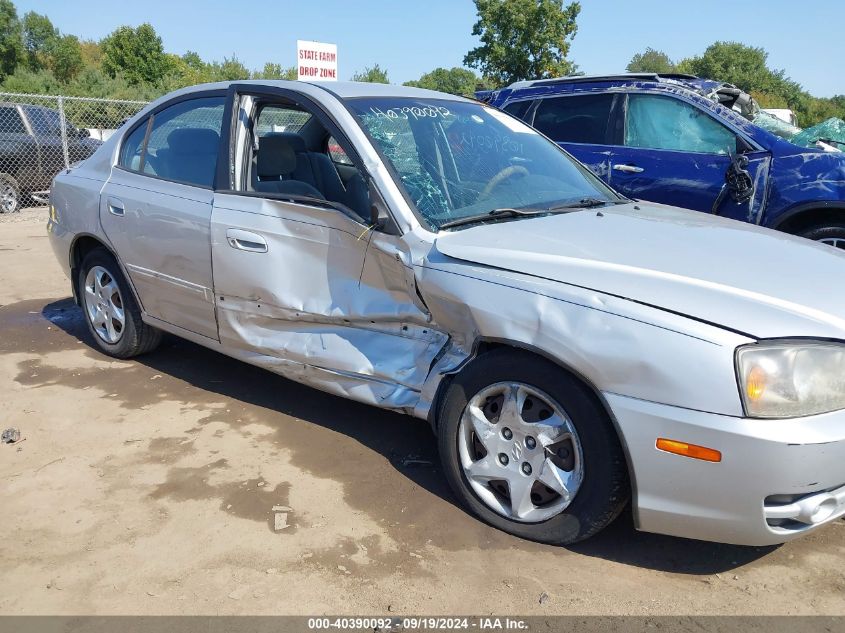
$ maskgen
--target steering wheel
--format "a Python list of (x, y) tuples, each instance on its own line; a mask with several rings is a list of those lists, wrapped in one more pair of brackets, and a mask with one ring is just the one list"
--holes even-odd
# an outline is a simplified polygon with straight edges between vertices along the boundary
[(500, 170), (487, 184), (477, 198), (476, 202), (484, 201), (490, 197), (495, 189), (505, 181), (516, 176), (525, 176), (529, 175), (529, 171), (525, 167), (517, 165), (510, 165)]

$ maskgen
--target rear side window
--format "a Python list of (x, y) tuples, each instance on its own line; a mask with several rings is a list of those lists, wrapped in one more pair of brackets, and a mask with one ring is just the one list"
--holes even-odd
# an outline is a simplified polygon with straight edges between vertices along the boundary
[(201, 98), (180, 102), (153, 115), (153, 121), (146, 147), (142, 169), (144, 173), (179, 182), (207, 187), (213, 186), (223, 116), (224, 96)]
[(631, 94), (628, 101), (625, 136), (625, 145), (633, 147), (711, 154), (726, 154), (736, 150), (736, 135), (729, 129), (707, 114), (694, 106), (674, 98), (656, 95)]
[(7, 134), (26, 134), (27, 132), (19, 113), (15, 107), (4, 107), (0, 109), (0, 133)]
[(527, 113), (533, 101), (529, 100), (522, 101), (518, 101), (510, 103), (503, 108), (504, 111), (516, 117), (524, 120)]
[(535, 128), (556, 142), (564, 142), (594, 144), (607, 144), (608, 128), (613, 99), (612, 94), (597, 94), (595, 95), (580, 95), (548, 98), (540, 101), (533, 122)]

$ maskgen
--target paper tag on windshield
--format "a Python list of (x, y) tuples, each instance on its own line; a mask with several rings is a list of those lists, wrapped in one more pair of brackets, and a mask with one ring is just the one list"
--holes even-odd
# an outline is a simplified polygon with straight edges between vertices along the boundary
[(513, 132), (519, 133), (536, 134), (538, 133), (527, 125), (516, 119), (500, 111), (490, 107), (485, 106), (484, 108), (485, 112), (506, 126)]

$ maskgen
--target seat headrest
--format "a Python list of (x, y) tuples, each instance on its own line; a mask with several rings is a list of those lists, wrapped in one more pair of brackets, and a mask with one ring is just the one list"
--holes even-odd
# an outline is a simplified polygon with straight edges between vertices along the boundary
[(211, 154), (216, 155), (218, 151), (220, 137), (216, 131), (210, 129), (196, 128), (178, 128), (169, 133), (167, 139), (168, 147), (172, 153), (182, 155), (207, 155)]
[(296, 169), (297, 161), (295, 151), (289, 139), (280, 135), (269, 135), (260, 138), (256, 169), (259, 178), (276, 177), (292, 173)]
[(259, 149), (265, 138), (271, 137), (286, 139), (293, 149), (295, 153), (299, 153), (307, 151), (304, 139), (299, 135), (293, 132), (272, 132), (259, 138)]

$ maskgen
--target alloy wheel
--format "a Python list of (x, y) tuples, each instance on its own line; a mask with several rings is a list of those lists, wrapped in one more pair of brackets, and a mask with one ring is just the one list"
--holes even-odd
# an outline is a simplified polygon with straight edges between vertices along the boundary
[(18, 194), (16, 188), (9, 182), (3, 179), (0, 179), (0, 212), (9, 213), (16, 211), (18, 207)]
[(123, 333), (125, 325), (124, 303), (117, 282), (109, 271), (101, 266), (94, 266), (88, 271), (85, 282), (84, 298), (87, 315), (94, 330), (98, 336), (108, 344), (114, 344), (119, 341)]
[(845, 238), (839, 237), (831, 237), (827, 238), (823, 238), (818, 240), (819, 242), (841, 249), (845, 249)]
[(462, 413), (457, 437), (459, 457), (463, 471), (473, 491), (486, 505), (499, 514), (515, 521), (530, 523), (545, 521), (561, 513), (575, 498), (584, 476), (582, 448), (575, 427), (563, 408), (548, 395), (529, 385), (517, 382), (502, 382), (485, 387), (471, 399)]

